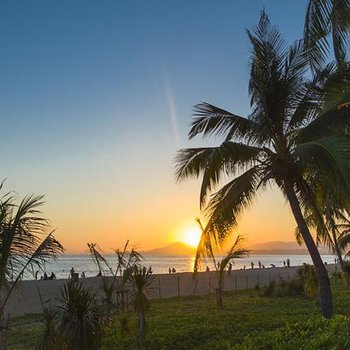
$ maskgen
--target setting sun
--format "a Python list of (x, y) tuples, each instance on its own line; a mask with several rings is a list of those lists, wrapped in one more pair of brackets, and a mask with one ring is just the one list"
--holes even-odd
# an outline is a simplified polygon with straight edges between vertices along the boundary
[(188, 245), (192, 247), (197, 247), (198, 244), (200, 240), (201, 235), (201, 231), (198, 225), (195, 221), (191, 222), (192, 221), (184, 223), (184, 224), (179, 228), (177, 236), (179, 241)]
[(185, 244), (191, 247), (197, 247), (201, 236), (201, 230), (198, 224), (194, 219), (190, 218), (186, 218), (181, 221), (172, 229), (169, 237), (169, 241), (174, 242), (180, 242)]

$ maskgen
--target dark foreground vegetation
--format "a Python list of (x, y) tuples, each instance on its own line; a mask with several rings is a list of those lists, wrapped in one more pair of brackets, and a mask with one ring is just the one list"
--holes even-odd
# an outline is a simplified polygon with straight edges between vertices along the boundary
[[(266, 290), (251, 290), (225, 293), (225, 301), (223, 310), (217, 310), (214, 295), (198, 297), (184, 297), (153, 301), (148, 318), (146, 340), (144, 347), (137, 346), (137, 317), (131, 312), (128, 316), (115, 318), (103, 328), (102, 349), (106, 350), (113, 349), (216, 349), (254, 350), (259, 349), (269, 350), (278, 349), (303, 349), (307, 350), (316, 349), (350, 349), (350, 339), (348, 335), (350, 331), (350, 292), (349, 287), (337, 280), (332, 280), (332, 287), (334, 294), (335, 317), (330, 320), (326, 320), (319, 315), (319, 307), (316, 301), (304, 295), (292, 296), (278, 296), (273, 293), (265, 293)], [(28, 315), (12, 319), (9, 335), (9, 350), (33, 350), (43, 330), (41, 315)]]

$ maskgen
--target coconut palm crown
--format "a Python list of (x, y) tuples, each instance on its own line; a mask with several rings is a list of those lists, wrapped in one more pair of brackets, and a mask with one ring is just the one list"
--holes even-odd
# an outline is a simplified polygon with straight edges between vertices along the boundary
[(316, 69), (322, 67), (326, 60), (329, 52), (332, 50), (338, 65), (342, 65), (346, 60), (346, 51), (349, 46), (350, 30), (350, 0), (308, 0), (305, 19), (304, 32), (305, 44), (308, 50), (311, 66)]
[(306, 205), (311, 206), (314, 200), (313, 190), (321, 178), (332, 188), (340, 193), (349, 188), (350, 170), (350, 142), (346, 132), (350, 121), (349, 96), (344, 96), (336, 86), (348, 83), (335, 74), (336, 65), (330, 64), (311, 79), (306, 78), (308, 63), (308, 57), (303, 41), (298, 41), (288, 48), (276, 26), (272, 26), (266, 13), (262, 12), (258, 25), (251, 31), (247, 32), (252, 45), (250, 68), (249, 92), (252, 112), (245, 118), (205, 102), (195, 105), (194, 117), (189, 134), (190, 139), (201, 134), (204, 138), (210, 136), (223, 137), (223, 142), (217, 147), (190, 148), (179, 150), (176, 159), (176, 176), (179, 181), (189, 177), (202, 177), (202, 184), (200, 192), (200, 204), (208, 219), (209, 229), (214, 240), (219, 244), (225, 239), (230, 231), (237, 223), (239, 215), (251, 205), (259, 190), (265, 189), (268, 184), (275, 183), (287, 199), (313, 261), (320, 284), (320, 303), (324, 317), (332, 317), (332, 299), (328, 276), (314, 241), (303, 217), (303, 209)]

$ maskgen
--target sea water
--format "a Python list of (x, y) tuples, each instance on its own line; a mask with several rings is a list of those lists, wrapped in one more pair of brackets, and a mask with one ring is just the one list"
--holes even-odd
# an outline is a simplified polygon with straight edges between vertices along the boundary
[[(43, 271), (39, 271), (38, 278), (43, 275), (44, 271), (49, 275), (53, 272), (58, 279), (67, 278), (69, 277), (72, 266), (75, 272), (80, 274), (84, 272), (86, 277), (92, 277), (97, 275), (99, 271), (93, 259), (88, 255), (64, 255), (56, 260), (46, 263)], [(259, 260), (266, 269), (273, 266), (282, 267), (288, 258), (291, 266), (297, 266), (307, 263), (311, 264), (312, 261), (309, 255), (249, 255), (251, 256), (232, 260), (233, 265), (233, 269), (252, 269), (252, 262), (254, 268), (259, 268)], [(140, 263), (144, 266), (152, 268), (153, 273), (160, 274), (169, 273), (169, 268), (173, 268), (178, 272), (193, 272), (194, 256), (160, 256), (144, 255), (144, 260)], [(116, 255), (107, 255), (105, 256), (114, 271), (117, 267), (117, 260)], [(212, 261), (208, 259), (202, 261), (201, 270), (205, 271), (208, 265), (210, 270), (214, 269)], [(335, 262), (335, 255), (322, 255), (323, 261), (329, 264)], [(28, 273), (24, 279), (34, 279), (34, 274)], [(104, 268), (104, 273), (108, 274), (107, 268)]]

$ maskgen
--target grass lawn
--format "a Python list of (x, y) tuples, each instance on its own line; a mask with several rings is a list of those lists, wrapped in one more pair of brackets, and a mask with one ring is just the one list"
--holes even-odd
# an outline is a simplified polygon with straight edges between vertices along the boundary
[[(148, 324), (147, 343), (144, 349), (184, 350), (191, 349), (211, 350), (216, 349), (240, 350), (251, 349), (296, 349), (293, 342), (299, 341), (300, 337), (309, 337), (302, 349), (350, 349), (343, 341), (339, 346), (334, 339), (348, 339), (350, 330), (349, 320), (337, 317), (330, 322), (323, 320), (320, 316), (319, 308), (315, 301), (304, 297), (276, 297), (270, 298), (259, 296), (257, 292), (253, 290), (234, 292), (226, 292), (224, 298), (224, 309), (220, 311), (216, 310), (214, 295), (207, 296), (185, 297), (152, 301)], [(32, 350), (41, 331), (40, 315), (27, 315), (12, 320), (9, 336), (10, 350)], [(105, 327), (102, 350), (129, 349), (139, 349), (135, 343), (136, 330), (136, 316), (130, 312), (129, 323), (131, 334), (121, 338), (120, 323), (116, 320), (112, 327)], [(333, 283), (335, 315), (350, 316), (350, 287)], [(330, 335), (323, 331), (324, 327), (331, 330)], [(262, 337), (269, 340), (264, 344)], [(288, 339), (288, 334), (294, 339)], [(316, 337), (313, 341), (310, 337)]]

